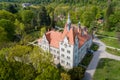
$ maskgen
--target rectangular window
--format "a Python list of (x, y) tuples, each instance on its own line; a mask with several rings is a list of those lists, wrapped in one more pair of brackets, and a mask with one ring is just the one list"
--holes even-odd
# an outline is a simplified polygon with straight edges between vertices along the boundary
[(56, 58), (56, 55), (54, 55), (54, 58)]
[(51, 47), (50, 50), (51, 51), (52, 51)]
[(61, 63), (65, 63), (65, 61), (63, 60), (61, 60)]
[(70, 59), (69, 55), (68, 57), (67, 55), (67, 59)]
[(56, 50), (53, 51), (56, 52)]
[(46, 44), (46, 41), (42, 42), (45, 44)]
[(59, 57), (56, 58), (59, 60)]
[(70, 54), (70, 50), (66, 50), (68, 51), (66, 52)]
[(61, 51), (64, 52), (64, 50), (65, 49), (61, 48)]
[(65, 64), (68, 66), (70, 66), (70, 63), (68, 62)]
[(59, 54), (59, 51), (56, 52)]
[(62, 57), (64, 57), (64, 54), (61, 54)]

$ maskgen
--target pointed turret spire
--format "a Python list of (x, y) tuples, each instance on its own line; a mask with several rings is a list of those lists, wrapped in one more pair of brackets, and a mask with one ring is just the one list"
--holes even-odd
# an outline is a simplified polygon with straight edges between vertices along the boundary
[(68, 12), (68, 17), (67, 24), (71, 24), (70, 15)]
[(79, 30), (81, 28), (81, 24), (79, 20), (78, 24)]
[(68, 18), (67, 23), (68, 27), (67, 25), (68, 28), (68, 32), (70, 30), (71, 26), (70, 14), (68, 12)]
[(78, 26), (81, 26), (80, 20), (78, 23)]

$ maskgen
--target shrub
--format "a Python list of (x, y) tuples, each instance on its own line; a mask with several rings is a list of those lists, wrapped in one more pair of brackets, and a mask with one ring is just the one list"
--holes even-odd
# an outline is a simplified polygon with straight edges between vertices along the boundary
[(81, 67), (76, 67), (74, 68), (69, 70), (68, 72), (69, 76), (70, 74), (71, 80), (82, 80), (82, 79), (84, 76), (85, 68)]
[(94, 43), (93, 43), (90, 49), (95, 50), (93, 51), (98, 51), (96, 50), (100, 47)]

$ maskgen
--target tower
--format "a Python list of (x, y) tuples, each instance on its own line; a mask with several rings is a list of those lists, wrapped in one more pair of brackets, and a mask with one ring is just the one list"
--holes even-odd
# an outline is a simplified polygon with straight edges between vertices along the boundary
[(70, 30), (71, 26), (70, 14), (68, 12), (68, 16), (67, 25), (68, 32)]

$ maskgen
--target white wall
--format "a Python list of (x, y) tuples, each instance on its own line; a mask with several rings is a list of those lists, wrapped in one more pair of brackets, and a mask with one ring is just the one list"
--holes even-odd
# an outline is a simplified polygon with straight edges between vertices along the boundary
[(37, 44), (41, 46), (40, 47), (44, 50), (50, 51), (49, 50), (49, 42), (47, 40), (45, 34), (42, 38), (42, 41), (39, 43)]
[(58, 48), (50, 47), (50, 53), (54, 56), (52, 57), (56, 60), (59, 60), (60, 54), (60, 53)]
[[(65, 68), (69, 68), (67, 69), (73, 68), (73, 45), (70, 45), (68, 42), (67, 38), (65, 37), (63, 41), (59, 43), (60, 47), (59, 49), (60, 51), (60, 64)], [(63, 48), (64, 50), (65, 51), (62, 50)], [(70, 52), (70, 53), (69, 54), (69, 52)], [(63, 57), (63, 55), (64, 55), (64, 56)], [(64, 61), (64, 62), (63, 63), (63, 61)]]

